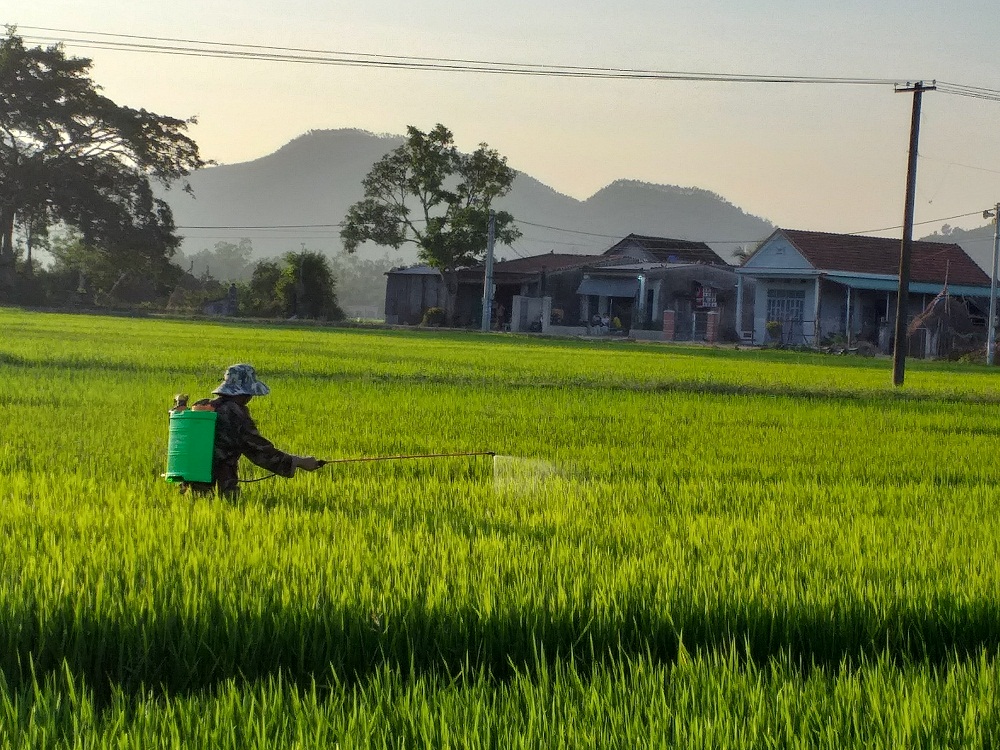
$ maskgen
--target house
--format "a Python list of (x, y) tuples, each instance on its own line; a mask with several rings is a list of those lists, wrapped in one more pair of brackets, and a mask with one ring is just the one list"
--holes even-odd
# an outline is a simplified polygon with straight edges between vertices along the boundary
[(613, 264), (605, 263), (583, 267), (583, 279), (577, 290), (580, 300), (582, 321), (595, 321), (605, 318), (620, 320), (622, 331), (637, 337), (673, 341), (714, 341), (736, 338), (736, 306), (737, 274), (732, 266), (687, 262), (621, 262)]
[(729, 265), (704, 242), (639, 235), (631, 233), (603, 253), (604, 256), (623, 258), (631, 258), (634, 262), (657, 263), (692, 263), (721, 266)]
[(409, 267), (399, 267), (386, 272), (385, 322), (389, 324), (416, 325), (420, 323), (426, 310), (433, 307), (445, 307), (445, 293), (441, 272), (425, 264)]
[[(737, 308), (752, 301), (754, 308), (752, 327), (741, 330), (742, 337), (760, 345), (769, 340), (816, 346), (835, 337), (843, 337), (848, 344), (865, 339), (886, 353), (892, 350), (899, 275), (900, 240), (779, 228), (766, 238), (738, 270)], [(961, 299), (976, 315), (984, 309), (990, 294), (990, 277), (956, 244), (919, 241), (913, 243), (907, 311), (910, 319), (921, 313), (946, 284), (951, 296)], [(748, 295), (747, 282), (754, 281), (755, 291)]]
[(205, 302), (202, 306), (202, 313), (206, 315), (219, 316), (235, 316), (238, 312), (238, 291), (235, 283), (230, 283), (225, 297), (220, 298)]
[(737, 278), (734, 269), (704, 242), (630, 234), (606, 250), (599, 261), (583, 268), (584, 278), (577, 291), (581, 298), (581, 320), (586, 321), (618, 317), (623, 330), (637, 336), (665, 340), (713, 340), (736, 337), (736, 293)]
[[(494, 295), (493, 300), (494, 326), (516, 331), (557, 329), (566, 334), (594, 332), (593, 318), (619, 318), (622, 333), (632, 333), (648, 339), (711, 340), (724, 336), (736, 338), (735, 305), (737, 278), (733, 268), (703, 242), (630, 234), (599, 255), (586, 255), (550, 253), (495, 262), (493, 268)], [(387, 275), (386, 322), (417, 324), (428, 307), (445, 305), (442, 274), (424, 265), (391, 270)], [(459, 326), (478, 327), (481, 321), (484, 269), (482, 265), (458, 270), (453, 322)], [(673, 312), (668, 335), (663, 333), (666, 311)]]
[[(583, 277), (581, 269), (586, 265), (601, 260), (603, 256), (571, 254), (558, 254), (554, 252), (550, 253), (495, 262), (493, 268), (494, 295), (493, 300), (494, 316), (501, 327), (512, 326), (513, 330), (529, 330), (541, 315), (540, 305), (518, 301), (518, 321), (511, 320), (515, 313), (515, 297), (535, 299), (550, 298), (551, 315), (561, 322), (576, 324), (579, 307), (576, 289)], [(470, 318), (478, 323), (481, 317), (484, 276), (484, 266), (478, 266), (459, 271), (459, 290), (455, 316), (460, 320)]]

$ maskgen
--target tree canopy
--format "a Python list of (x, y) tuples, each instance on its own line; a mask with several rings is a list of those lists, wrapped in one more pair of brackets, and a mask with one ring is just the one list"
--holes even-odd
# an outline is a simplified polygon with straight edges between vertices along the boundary
[[(506, 158), (483, 143), (471, 154), (460, 153), (455, 146), (452, 132), (439, 123), (427, 134), (410, 125), (404, 143), (376, 162), (363, 181), (364, 197), (349, 208), (340, 233), (345, 249), (352, 253), (365, 241), (398, 249), (408, 242), (416, 245), (420, 260), (446, 273), (475, 263), (486, 250), (488, 221), (492, 202), (510, 191), (516, 172), (506, 164)], [(510, 244), (521, 236), (510, 213), (496, 211), (495, 238), (501, 244)]]
[(168, 186), (206, 163), (186, 131), (193, 120), (181, 120), (117, 104), (100, 93), (100, 88), (89, 76), (91, 60), (66, 56), (61, 46), (27, 48), (11, 26), (0, 41), (0, 298), (14, 289), (14, 234), (17, 226), (62, 223), (79, 229), (85, 244), (111, 254), (139, 256), (151, 264), (161, 263), (173, 253), (179, 243), (169, 205), (153, 195), (152, 179)]
[(281, 259), (263, 260), (257, 263), (249, 282), (241, 285), (241, 308), (248, 314), (269, 317), (279, 316), (328, 320), (342, 320), (344, 314), (338, 303), (336, 293), (336, 278), (326, 257), (320, 253), (303, 249), (299, 252), (288, 252)]

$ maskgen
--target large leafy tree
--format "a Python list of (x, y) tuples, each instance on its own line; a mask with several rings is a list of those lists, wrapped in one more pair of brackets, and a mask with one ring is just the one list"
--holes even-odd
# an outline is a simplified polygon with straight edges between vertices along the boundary
[(114, 255), (139, 257), (147, 268), (162, 267), (179, 244), (169, 206), (152, 192), (153, 179), (168, 186), (205, 164), (194, 141), (185, 134), (191, 120), (181, 120), (119, 105), (101, 94), (100, 89), (89, 77), (91, 60), (66, 56), (61, 46), (27, 48), (11, 27), (0, 41), (0, 296), (11, 293), (15, 287), (14, 262), (14, 230), (31, 222), (62, 223), (79, 229), (85, 244)]
[[(476, 263), (486, 251), (488, 222), (492, 203), (509, 192), (516, 174), (503, 157), (484, 143), (472, 154), (462, 154), (455, 146), (452, 132), (439, 123), (427, 134), (410, 125), (404, 143), (376, 162), (363, 181), (364, 197), (348, 209), (341, 232), (344, 248), (352, 253), (365, 241), (398, 249), (407, 243), (415, 244), (421, 261), (441, 271), (445, 278), (448, 294), (448, 315), (450, 319), (457, 289), (457, 269)], [(509, 245), (521, 235), (508, 211), (496, 211), (495, 216), (495, 237), (497, 242)]]
[(303, 248), (301, 252), (286, 253), (280, 260), (264, 260), (257, 263), (250, 281), (242, 286), (241, 309), (252, 315), (267, 317), (280, 316), (329, 320), (342, 320), (344, 314), (338, 303), (336, 293), (336, 279), (327, 256)]
[(327, 320), (342, 320), (344, 315), (337, 301), (336, 294), (336, 281), (328, 259), (323, 254), (303, 249), (299, 252), (286, 253), (283, 257), (284, 268), (276, 286), (276, 294), (281, 302), (284, 313), (289, 316)]

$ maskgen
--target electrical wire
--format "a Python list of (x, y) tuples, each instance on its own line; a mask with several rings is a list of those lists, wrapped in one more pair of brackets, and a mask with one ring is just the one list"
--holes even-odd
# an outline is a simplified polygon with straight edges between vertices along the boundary
[(29, 26), (20, 28), (73, 37), (32, 34), (21, 37), (32, 42), (59, 43), (76, 48), (167, 54), (174, 55), (358, 67), (376, 67), (394, 69), (554, 77), (711, 82), (872, 86), (898, 84), (900, 79), (730, 73), (587, 66), (436, 57), (428, 57), (221, 42), (215, 41)]
[[(328, 228), (343, 226), (343, 223), (330, 224), (270, 225), (179, 225), (174, 228), (181, 230), (229, 230), (233, 231), (250, 230), (270, 230)], [(543, 224), (515, 218), (515, 223), (558, 232), (609, 239), (620, 240), (622, 235), (610, 235)], [(914, 226), (928, 225), (983, 214), (983, 209), (962, 214), (915, 222)], [(852, 236), (861, 236), (902, 229), (902, 225), (891, 226), (843, 233)], [(760, 241), (760, 237), (751, 239), (699, 240), (684, 240), (702, 242), (709, 244), (736, 244), (755, 243)], [(566, 245), (575, 245), (584, 243), (574, 243), (535, 238), (528, 238), (533, 242)], [(335, 239), (335, 237), (312, 236), (304, 239)], [(204, 237), (197, 237), (193, 239), (209, 239)], [(285, 236), (278, 239), (291, 239)], [(986, 210), (993, 210), (992, 206)]]
[(176, 226), (175, 229), (200, 230), (274, 230), (297, 229), (310, 229), (315, 228), (322, 229), (326, 229), (344, 226), (343, 221), (339, 223), (321, 224), (278, 225), (192, 225)]
[[(949, 221), (954, 219), (970, 217), (976, 215), (982, 215), (983, 210), (979, 210), (963, 214), (918, 222), (914, 222), (913, 226), (932, 224), (944, 221)], [(845, 233), (852, 235), (863, 235), (872, 234), (885, 231), (890, 231), (903, 228), (902, 224), (883, 228)], [(986, 210), (992, 210), (992, 207)]]
[[(388, 67), (404, 69), (573, 77), (725, 82), (738, 83), (782, 83), (840, 85), (898, 85), (900, 79), (765, 75), (603, 67), (397, 55), (238, 43), (234, 44), (217, 41), (65, 29), (50, 27), (26, 26), (21, 28), (58, 34), (84, 35), (101, 39), (55, 37), (42, 35), (24, 35), (27, 40), (55, 42), (83, 48), (197, 56), (364, 67)], [(326, 229), (344, 226), (342, 222), (333, 224), (273, 225), (193, 225), (176, 227), (185, 230), (247, 230)], [(1000, 102), (1000, 90), (936, 80), (936, 90), (945, 93)], [(520, 224), (562, 232), (612, 239), (618, 236), (551, 226), (522, 220)], [(921, 225), (971, 216), (981, 212), (970, 213), (915, 223)], [(853, 235), (871, 234), (902, 228), (895, 226), (847, 233)], [(756, 240), (713, 240), (713, 244), (739, 244)]]
[(954, 83), (942, 82), (936, 82), (937, 90), (942, 93), (991, 101), (1000, 102), (1000, 90)]
[(934, 161), (948, 165), (966, 169), (980, 171), (995, 174), (1000, 174), (1000, 170), (993, 169), (961, 163), (935, 157), (927, 156), (923, 154), (918, 154), (918, 159), (923, 160)]

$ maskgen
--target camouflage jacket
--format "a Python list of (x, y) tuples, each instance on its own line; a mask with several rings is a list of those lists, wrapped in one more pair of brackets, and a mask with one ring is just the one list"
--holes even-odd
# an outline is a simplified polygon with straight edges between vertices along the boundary
[(295, 473), (294, 457), (278, 449), (260, 434), (247, 408), (228, 396), (220, 396), (210, 402), (217, 414), (213, 460), (213, 480), (222, 492), (235, 490), (238, 486), (238, 462), (241, 454), (259, 467), (284, 477), (292, 477)]

